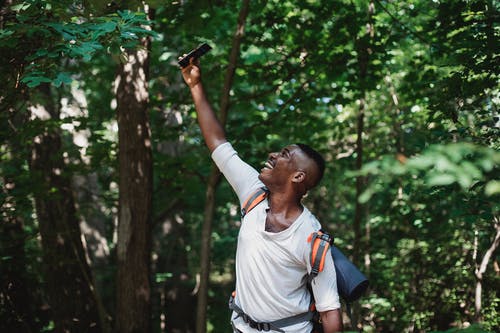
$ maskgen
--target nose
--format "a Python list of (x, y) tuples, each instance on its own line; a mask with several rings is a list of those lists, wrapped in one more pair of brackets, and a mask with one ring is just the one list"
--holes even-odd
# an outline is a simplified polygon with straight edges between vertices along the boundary
[(271, 159), (275, 159), (278, 153), (276, 152), (271, 152), (270, 154), (269, 152), (268, 158)]

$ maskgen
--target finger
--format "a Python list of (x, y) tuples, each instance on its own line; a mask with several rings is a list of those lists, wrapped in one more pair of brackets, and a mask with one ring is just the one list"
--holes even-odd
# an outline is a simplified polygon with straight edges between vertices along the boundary
[(200, 60), (201, 59), (197, 58), (194, 57), (190, 59), (190, 65), (191, 65), (199, 67), (200, 61)]
[(191, 70), (193, 66), (193, 65), (190, 64), (184, 67), (182, 67), (180, 66), (181, 71), (184, 73), (189, 73)]

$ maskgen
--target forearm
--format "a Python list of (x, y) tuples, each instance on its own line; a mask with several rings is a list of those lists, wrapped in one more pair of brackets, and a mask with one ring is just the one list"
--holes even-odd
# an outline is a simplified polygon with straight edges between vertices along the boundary
[(226, 139), (224, 130), (220, 122), (217, 118), (206, 96), (201, 82), (199, 82), (190, 88), (197, 114), (197, 117), (200, 128), (206, 144), (211, 153), (219, 145), (227, 141)]
[(330, 333), (341, 332), (342, 330), (342, 324), (341, 313), (340, 309), (335, 309), (337, 310), (333, 310), (322, 312), (321, 311), (320, 316), (322, 323), (324, 333)]

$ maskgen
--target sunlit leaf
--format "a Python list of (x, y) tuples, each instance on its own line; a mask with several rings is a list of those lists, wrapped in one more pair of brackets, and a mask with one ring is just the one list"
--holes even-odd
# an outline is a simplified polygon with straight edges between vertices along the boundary
[(496, 181), (491, 181), (486, 184), (485, 189), (485, 194), (489, 196), (492, 196), (500, 193), (500, 181), (498, 181), (494, 180)]
[(455, 182), (456, 180), (455, 176), (450, 174), (440, 173), (438, 174), (434, 174), (429, 176), (427, 180), (428, 185), (431, 186), (442, 186), (449, 185)]

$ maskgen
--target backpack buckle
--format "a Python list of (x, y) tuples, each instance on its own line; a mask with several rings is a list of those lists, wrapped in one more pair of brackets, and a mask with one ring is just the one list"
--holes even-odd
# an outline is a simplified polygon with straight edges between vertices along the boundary
[(333, 237), (330, 234), (323, 232), (321, 229), (319, 233), (318, 231), (318, 235), (317, 237), (324, 241), (328, 242), (331, 246), (332, 245), (334, 241)]

